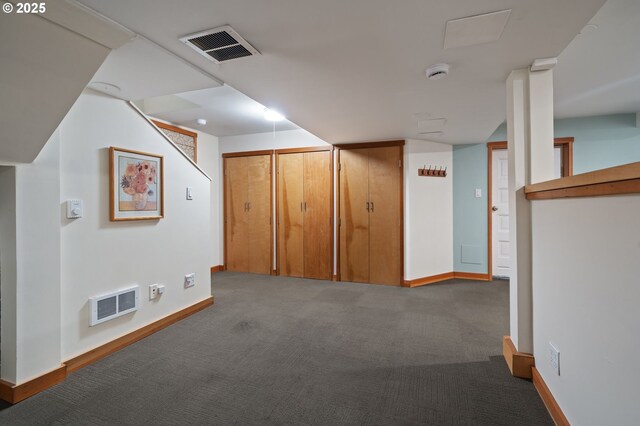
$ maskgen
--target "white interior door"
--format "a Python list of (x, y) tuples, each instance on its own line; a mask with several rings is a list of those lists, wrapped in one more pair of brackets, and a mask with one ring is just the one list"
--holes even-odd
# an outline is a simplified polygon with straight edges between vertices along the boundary
[(562, 165), (563, 161), (562, 154), (562, 148), (558, 147), (554, 147), (554, 178), (558, 178), (562, 177)]
[(506, 149), (494, 149), (492, 152), (492, 204), (492, 275), (500, 277), (509, 277), (510, 265), (510, 256), (509, 215), (508, 172), (508, 157)]
[[(492, 210), (492, 275), (499, 277), (509, 277), (510, 263), (510, 255), (509, 216), (508, 193), (508, 157), (506, 149), (494, 149), (492, 152)], [(562, 175), (562, 149), (559, 147), (554, 147), (554, 178), (560, 178)]]

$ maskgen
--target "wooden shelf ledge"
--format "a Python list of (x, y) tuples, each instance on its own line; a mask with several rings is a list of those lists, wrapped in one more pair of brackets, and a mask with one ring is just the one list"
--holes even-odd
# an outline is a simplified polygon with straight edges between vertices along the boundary
[(532, 200), (599, 196), (621, 194), (640, 193), (640, 162), (628, 164), (562, 178), (525, 186), (524, 191), (527, 199)]

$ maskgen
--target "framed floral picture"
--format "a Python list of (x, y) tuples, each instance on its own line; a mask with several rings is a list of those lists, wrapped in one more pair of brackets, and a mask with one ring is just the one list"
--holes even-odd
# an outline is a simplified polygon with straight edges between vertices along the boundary
[(109, 153), (110, 165), (110, 221), (117, 221), (159, 219), (164, 217), (164, 200), (163, 157), (153, 154), (113, 147), (110, 147)]

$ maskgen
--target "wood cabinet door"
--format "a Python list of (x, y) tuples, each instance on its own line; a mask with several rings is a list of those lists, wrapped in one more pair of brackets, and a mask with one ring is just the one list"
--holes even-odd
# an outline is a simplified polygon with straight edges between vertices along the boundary
[(333, 262), (332, 257), (332, 234), (333, 230), (332, 221), (332, 189), (331, 151), (304, 152), (303, 182), (304, 190), (304, 276), (308, 278), (325, 279), (331, 279)]
[(373, 148), (369, 150), (369, 199), (370, 203), (369, 226), (370, 283), (401, 285), (402, 276), (402, 259), (401, 192), (401, 147), (393, 147)]
[(248, 185), (248, 207), (249, 264), (248, 272), (266, 274), (271, 274), (272, 268), (272, 252), (271, 223), (272, 211), (271, 198), (272, 194), (271, 187), (271, 155), (259, 155), (247, 157)]
[(369, 214), (368, 210), (369, 174), (369, 149), (340, 150), (340, 260), (340, 280), (358, 282), (369, 282)]
[(225, 178), (224, 198), (225, 213), (225, 262), (227, 270), (244, 272), (249, 270), (248, 244), (249, 243), (247, 206), (248, 188), (247, 157), (224, 158)]
[(304, 219), (303, 170), (304, 157), (302, 153), (293, 153), (278, 155), (278, 244), (277, 259), (280, 275), (304, 277), (303, 217)]

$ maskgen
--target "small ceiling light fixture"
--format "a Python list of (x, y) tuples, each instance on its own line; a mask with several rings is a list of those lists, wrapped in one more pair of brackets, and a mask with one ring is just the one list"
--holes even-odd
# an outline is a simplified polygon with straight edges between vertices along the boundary
[(451, 67), (447, 64), (442, 63), (440, 64), (436, 64), (426, 69), (425, 73), (427, 77), (431, 80), (435, 80), (443, 78), (447, 76)]
[(269, 121), (275, 122), (277, 121), (281, 121), (285, 119), (285, 117), (276, 111), (272, 110), (268, 108), (265, 108), (264, 113), (264, 118)]
[(203, 118), (197, 118), (196, 120), (196, 124), (201, 125), (205, 125), (207, 124), (207, 120)]

